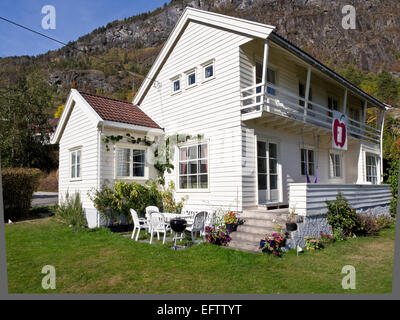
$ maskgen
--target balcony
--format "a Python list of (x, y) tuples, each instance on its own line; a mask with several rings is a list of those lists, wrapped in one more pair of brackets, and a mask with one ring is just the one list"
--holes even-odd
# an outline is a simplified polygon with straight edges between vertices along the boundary
[[(241, 90), (241, 107), (242, 119), (244, 121), (257, 118), (272, 116), (292, 121), (297, 124), (309, 127), (313, 130), (317, 130), (332, 131), (332, 111), (326, 106), (321, 105), (313, 101), (308, 101), (304, 98), (277, 86), (270, 84), (261, 83), (250, 87), (245, 88)], [(348, 133), (350, 137), (378, 144), (380, 143), (381, 133), (378, 129), (352, 118), (348, 117)]]

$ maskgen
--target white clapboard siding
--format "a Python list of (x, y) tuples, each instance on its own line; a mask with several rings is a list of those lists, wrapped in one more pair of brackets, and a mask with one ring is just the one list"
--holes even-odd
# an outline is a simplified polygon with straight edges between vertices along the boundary
[[(88, 117), (86, 109), (78, 103), (76, 103), (66, 124), (64, 131), (60, 140), (59, 157), (59, 201), (64, 200), (67, 192), (71, 195), (79, 191), (84, 209), (94, 209), (93, 204), (89, 198), (88, 193), (92, 188), (96, 188), (98, 183), (97, 176), (98, 172), (97, 164), (98, 136), (97, 125)], [(70, 150), (81, 146), (82, 153), (81, 158), (81, 171), (82, 179), (73, 182), (70, 178)]]
[(326, 201), (334, 201), (339, 191), (343, 194), (344, 197), (348, 200), (350, 205), (357, 210), (372, 208), (378, 206), (386, 206), (389, 204), (392, 197), (391, 191), (389, 185), (379, 185), (363, 184), (365, 185), (356, 184), (352, 185), (348, 184), (317, 184), (293, 183), (289, 185), (289, 196), (290, 200), (289, 205), (290, 209), (295, 209), (295, 213), (304, 216), (325, 214), (327, 212)]
[[(239, 47), (252, 39), (241, 35), (195, 22), (190, 22), (176, 43), (165, 62), (156, 79), (162, 86), (152, 86), (145, 96), (140, 106), (142, 110), (161, 126), (165, 129), (166, 136), (177, 133), (192, 134), (204, 134), (204, 140), (208, 142), (209, 154), (209, 189), (203, 191), (177, 190), (176, 195), (178, 199), (185, 196), (189, 197), (186, 203), (188, 207), (200, 206), (204, 208), (208, 207), (241, 208), (241, 193), (242, 173), (241, 169), (242, 135), (240, 113), (240, 80)], [(203, 82), (203, 64), (210, 60), (215, 60), (215, 79)], [(186, 90), (186, 77), (185, 72), (196, 67), (196, 86)], [(172, 84), (170, 79), (180, 74), (182, 91), (176, 94), (172, 94)], [(178, 188), (178, 175), (176, 169), (170, 174), (166, 173), (166, 182), (174, 181)], [(174, 161), (175, 168), (178, 168), (178, 153), (176, 149)]]
[[(117, 180), (115, 174), (115, 164), (116, 166), (115, 156), (116, 148), (120, 147), (123, 148), (135, 148), (135, 146), (139, 146), (138, 148), (142, 149), (143, 145), (132, 144), (131, 142), (128, 142), (126, 135), (128, 133), (136, 139), (139, 138), (143, 139), (145, 134), (149, 140), (154, 140), (154, 136), (150, 134), (146, 134), (137, 132), (130, 130), (122, 130), (109, 128), (105, 128), (102, 134), (102, 140), (108, 136), (121, 136), (124, 138), (118, 142), (114, 143), (110, 142), (108, 146), (110, 150), (108, 151), (104, 142), (101, 142), (101, 149), (100, 172), (100, 185), (106, 185), (112, 187)], [(157, 172), (155, 168), (150, 164), (146, 162), (146, 172), (148, 169), (148, 175), (146, 179), (140, 178), (130, 178), (122, 179), (119, 181), (130, 182), (135, 182), (143, 184), (148, 180), (157, 180)]]

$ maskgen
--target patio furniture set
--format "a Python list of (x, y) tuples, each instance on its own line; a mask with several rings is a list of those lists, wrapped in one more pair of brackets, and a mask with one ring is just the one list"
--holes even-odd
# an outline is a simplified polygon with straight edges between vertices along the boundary
[(154, 234), (157, 234), (157, 239), (160, 240), (160, 234), (163, 234), (163, 244), (165, 244), (167, 233), (169, 232), (173, 235), (174, 249), (176, 249), (176, 241), (184, 239), (186, 230), (191, 233), (192, 243), (195, 243), (195, 236), (198, 232), (203, 238), (205, 235), (205, 228), (208, 226), (212, 226), (215, 219), (215, 214), (204, 211), (193, 214), (187, 213), (178, 214), (174, 213), (160, 213), (158, 208), (154, 206), (148, 206), (146, 210), (145, 218), (140, 218), (134, 209), (130, 209), (134, 226), (131, 238), (138, 242), (138, 240), (141, 230), (145, 230), (150, 233), (150, 245), (153, 242)]

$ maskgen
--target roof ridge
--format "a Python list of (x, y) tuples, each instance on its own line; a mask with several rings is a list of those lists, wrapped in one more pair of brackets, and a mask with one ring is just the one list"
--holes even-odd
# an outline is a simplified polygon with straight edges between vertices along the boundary
[(136, 106), (137, 108), (137, 105), (136, 105), (131, 102), (121, 100), (113, 98), (111, 98), (104, 96), (96, 94), (88, 93), (89, 92), (77, 91), (81, 94), (83, 94), (92, 96), (101, 98), (114, 101), (123, 103), (133, 105), (131, 106)]

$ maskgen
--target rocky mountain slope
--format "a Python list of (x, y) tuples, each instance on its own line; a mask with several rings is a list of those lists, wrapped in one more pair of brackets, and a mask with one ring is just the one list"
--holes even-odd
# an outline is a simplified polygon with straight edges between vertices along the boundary
[[(71, 86), (88, 91), (100, 93), (119, 98), (131, 99), (133, 79), (137, 89), (178, 19), (186, 6), (222, 13), (276, 26), (276, 32), (337, 71), (345, 65), (353, 65), (365, 72), (378, 72), (386, 70), (397, 76), (400, 69), (400, 0), (339, 0), (335, 1), (319, 0), (174, 0), (155, 11), (114, 22), (100, 28), (59, 50), (35, 57), (13, 57), (0, 59), (0, 82), (13, 82), (20, 74), (40, 70), (52, 84), (57, 85), (61, 96), (65, 96)], [(342, 7), (351, 1), (356, 9), (357, 26), (355, 30), (343, 30), (342, 25)]]

